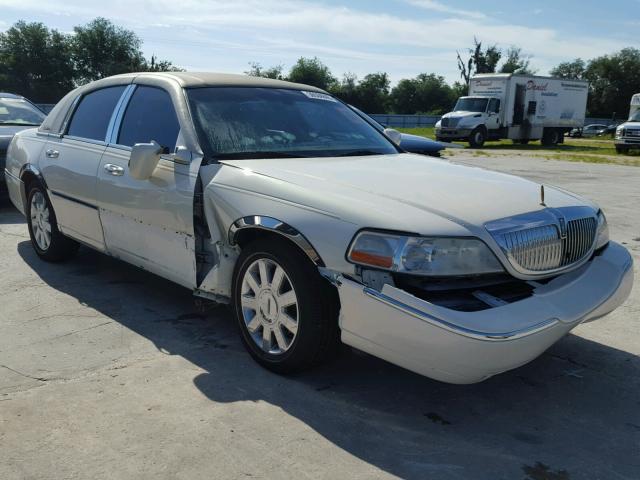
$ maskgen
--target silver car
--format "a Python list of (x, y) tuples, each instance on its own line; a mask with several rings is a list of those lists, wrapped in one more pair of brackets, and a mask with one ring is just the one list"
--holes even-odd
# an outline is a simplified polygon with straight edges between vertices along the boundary
[(633, 283), (632, 260), (625, 248), (609, 240), (606, 217), (596, 204), (561, 190), (507, 175), (402, 152), (391, 140), (334, 97), (317, 88), (267, 79), (207, 73), (145, 73), (114, 76), (76, 89), (59, 102), (40, 128), (19, 132), (9, 146), (5, 173), (12, 203), (26, 215), (33, 248), (44, 261), (62, 261), (72, 256), (80, 243), (149, 270), (216, 302), (231, 302), (246, 350), (262, 365), (282, 374), (305, 369), (330, 356), (339, 341), (424, 375), (454, 384), (476, 382), (531, 361), (578, 324), (604, 316), (625, 301)]

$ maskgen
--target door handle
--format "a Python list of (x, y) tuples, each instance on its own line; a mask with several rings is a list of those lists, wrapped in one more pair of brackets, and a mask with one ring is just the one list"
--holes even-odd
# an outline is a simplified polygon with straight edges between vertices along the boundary
[(124, 168), (117, 165), (111, 164), (110, 163), (104, 165), (104, 170), (108, 173), (115, 176), (122, 176), (124, 173)]
[(47, 158), (58, 158), (59, 156), (59, 151), (53, 149), (50, 149), (46, 150), (45, 154)]

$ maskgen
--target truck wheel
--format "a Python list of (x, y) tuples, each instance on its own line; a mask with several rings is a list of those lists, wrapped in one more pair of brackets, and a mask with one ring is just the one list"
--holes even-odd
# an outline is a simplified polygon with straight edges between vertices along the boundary
[(553, 146), (557, 145), (560, 141), (560, 130), (553, 128), (544, 129), (542, 138), (541, 143), (545, 146)]
[(629, 150), (628, 147), (618, 146), (616, 146), (616, 152), (619, 154), (627, 154)]
[(471, 133), (469, 137), (469, 144), (471, 148), (480, 148), (484, 145), (486, 138), (486, 131), (485, 127), (481, 126), (475, 128)]
[(277, 373), (284, 374), (305, 370), (325, 360), (335, 349), (339, 342), (338, 314), (339, 302), (335, 288), (320, 276), (316, 266), (294, 245), (279, 239), (267, 238), (254, 241), (244, 248), (237, 262), (232, 285), (234, 311), (244, 346), (256, 362), (264, 367)]
[(59, 262), (71, 258), (77, 251), (79, 244), (73, 240), (63, 235), (58, 228), (55, 213), (45, 190), (38, 182), (34, 182), (29, 185), (26, 208), (26, 213), (29, 233), (32, 245), (35, 251), (39, 257), (46, 261), (53, 262)]

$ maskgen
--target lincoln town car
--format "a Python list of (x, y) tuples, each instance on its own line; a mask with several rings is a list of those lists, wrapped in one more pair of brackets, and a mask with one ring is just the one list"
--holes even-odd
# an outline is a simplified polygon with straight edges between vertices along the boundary
[(43, 261), (58, 262), (71, 258), (81, 244), (140, 267), (192, 290), (196, 296), (231, 305), (245, 349), (259, 364), (281, 374), (305, 370), (334, 355), (340, 342), (433, 379), (453, 383), (474, 383), (531, 361), (581, 323), (601, 318), (626, 301), (633, 283), (632, 258), (624, 247), (610, 240), (605, 214), (594, 202), (550, 185), (542, 185), (517, 177), (404, 152), (397, 131), (378, 129), (328, 92), (309, 86), (247, 76), (203, 73), (134, 73), (109, 77), (83, 86), (64, 96), (40, 126), (17, 133), (8, 148), (5, 175), (11, 201), (26, 216), (32, 247)]

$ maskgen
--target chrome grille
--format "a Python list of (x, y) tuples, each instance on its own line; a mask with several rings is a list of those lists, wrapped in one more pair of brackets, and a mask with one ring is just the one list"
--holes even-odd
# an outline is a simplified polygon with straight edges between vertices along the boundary
[[(576, 207), (563, 213), (563, 209), (550, 209), (492, 222), (486, 225), (514, 267), (522, 273), (536, 273), (556, 271), (580, 262), (592, 251), (597, 232), (597, 219), (593, 213), (588, 216), (582, 216), (587, 212), (581, 207)], [(576, 213), (582, 214), (576, 219)]]

